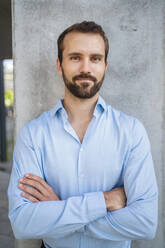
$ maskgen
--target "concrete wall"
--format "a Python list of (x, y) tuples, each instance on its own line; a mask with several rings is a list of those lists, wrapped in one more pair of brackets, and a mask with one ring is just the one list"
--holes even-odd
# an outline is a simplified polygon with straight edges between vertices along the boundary
[[(134, 241), (132, 247), (135, 248), (161, 248), (165, 247), (163, 235), (164, 217), (165, 210), (163, 197), (164, 193), (164, 142), (165, 138), (164, 133), (164, 122), (165, 118), (164, 109), (164, 40), (165, 2), (162, 0), (101, 0), (70, 0), (66, 1), (58, 0), (13, 0), (13, 42), (15, 77), (15, 127), (16, 135), (22, 125), (27, 121), (35, 117), (45, 110), (54, 105), (63, 93), (63, 84), (56, 71), (56, 59), (57, 53), (56, 40), (61, 31), (71, 24), (84, 20), (93, 20), (102, 25), (110, 40), (110, 46), (109, 67), (103, 88), (101, 93), (108, 103), (115, 107), (140, 119), (144, 124), (148, 132), (152, 146), (153, 155), (159, 188), (159, 224), (156, 238), (152, 241)], [(32, 241), (30, 242), (20, 241), (15, 245), (18, 247), (39, 247)]]

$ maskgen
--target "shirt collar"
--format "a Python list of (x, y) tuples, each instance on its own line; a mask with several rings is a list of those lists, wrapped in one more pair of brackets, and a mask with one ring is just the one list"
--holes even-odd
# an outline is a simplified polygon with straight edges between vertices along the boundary
[(59, 99), (57, 103), (51, 110), (52, 117), (54, 114), (55, 116), (57, 112), (63, 109), (62, 100), (61, 98), (60, 101)]
[[(96, 117), (99, 115), (100, 111), (102, 112), (106, 110), (107, 106), (104, 100), (100, 95), (98, 98), (98, 100), (95, 107), (93, 115)], [(64, 108), (62, 103), (63, 99), (60, 99), (51, 111), (52, 116), (57, 114), (59, 111), (63, 111), (62, 112), (66, 119), (67, 117), (67, 113), (65, 109)]]
[(93, 115), (96, 117), (100, 114), (101, 111), (101, 113), (104, 112), (106, 110), (107, 106), (104, 100), (100, 95), (98, 98), (98, 100), (95, 107)]

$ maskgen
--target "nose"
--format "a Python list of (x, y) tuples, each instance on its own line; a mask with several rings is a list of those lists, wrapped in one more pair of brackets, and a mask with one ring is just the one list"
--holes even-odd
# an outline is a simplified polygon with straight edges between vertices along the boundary
[(83, 73), (90, 74), (91, 72), (90, 60), (87, 58), (83, 59), (81, 62), (80, 73)]

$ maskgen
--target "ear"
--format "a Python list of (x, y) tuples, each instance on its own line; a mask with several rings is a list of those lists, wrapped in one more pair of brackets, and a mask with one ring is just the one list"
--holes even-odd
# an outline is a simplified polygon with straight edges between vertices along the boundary
[(57, 70), (60, 75), (62, 75), (62, 72), (61, 65), (58, 57), (56, 61)]
[(107, 69), (108, 65), (108, 61), (106, 59), (105, 66), (105, 72)]

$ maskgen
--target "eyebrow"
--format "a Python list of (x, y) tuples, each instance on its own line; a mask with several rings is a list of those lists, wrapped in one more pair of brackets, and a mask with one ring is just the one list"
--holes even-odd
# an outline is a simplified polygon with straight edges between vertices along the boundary
[[(76, 52), (71, 52), (73, 53), (69, 53), (68, 56), (73, 56), (78, 55), (76, 56), (81, 56), (84, 54)], [(94, 56), (102, 58), (105, 56), (103, 54), (93, 53), (95, 54), (91, 54), (90, 56)]]

